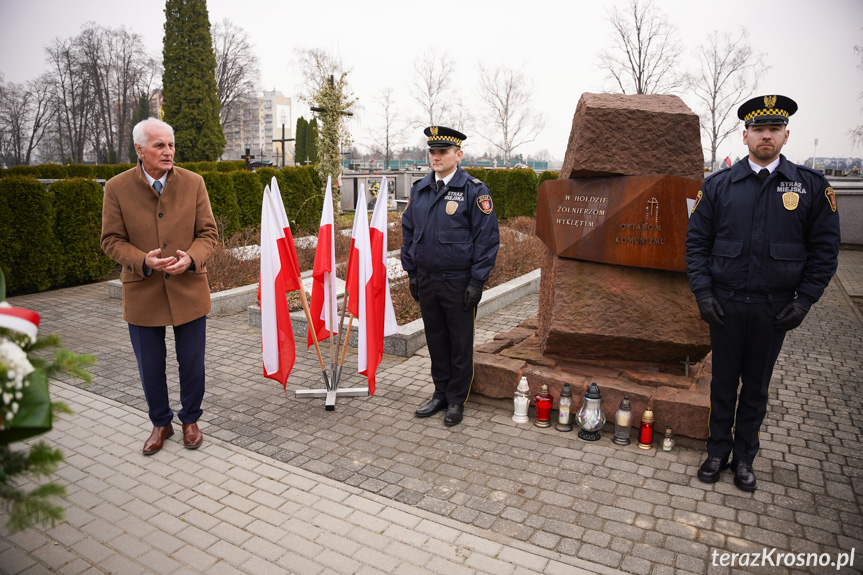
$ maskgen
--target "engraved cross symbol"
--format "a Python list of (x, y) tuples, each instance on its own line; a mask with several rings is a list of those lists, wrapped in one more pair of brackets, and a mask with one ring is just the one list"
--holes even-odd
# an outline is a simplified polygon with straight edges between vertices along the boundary
[(655, 197), (650, 199), (647, 203), (648, 203), (650, 209), (650, 213), (653, 213), (653, 208), (658, 205), (658, 201)]

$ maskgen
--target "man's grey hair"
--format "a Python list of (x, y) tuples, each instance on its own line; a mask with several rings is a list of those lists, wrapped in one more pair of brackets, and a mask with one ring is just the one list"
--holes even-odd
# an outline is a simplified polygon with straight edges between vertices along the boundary
[(149, 135), (150, 129), (158, 126), (169, 129), (173, 137), (174, 131), (172, 127), (168, 124), (155, 118), (151, 117), (136, 124), (133, 129), (132, 134), (134, 144), (141, 147), (145, 147), (149, 139)]

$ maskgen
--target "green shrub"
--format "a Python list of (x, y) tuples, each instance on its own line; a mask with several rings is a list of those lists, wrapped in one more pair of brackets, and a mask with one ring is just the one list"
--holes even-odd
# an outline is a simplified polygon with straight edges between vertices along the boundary
[(19, 165), (8, 168), (8, 176), (27, 176), (35, 178), (41, 178), (39, 168), (38, 166), (29, 166)]
[(62, 177), (69, 178), (93, 178), (93, 166), (80, 164), (71, 164), (66, 166), (65, 175)]
[(228, 173), (233, 182), (234, 191), (239, 211), (239, 226), (243, 228), (260, 226), (261, 210), (264, 186), (260, 181), (259, 177), (254, 173), (243, 170)]
[(55, 226), (56, 238), (62, 249), (65, 275), (52, 287), (78, 285), (103, 280), (113, 267), (113, 261), (103, 253), (100, 246), (101, 224), (101, 214), (103, 199), (103, 187), (91, 179), (76, 178), (58, 181), (50, 186), (49, 191), (53, 196), (56, 215)]
[(0, 257), (7, 279), (7, 288), (10, 295), (43, 291), (51, 288), (55, 280), (64, 276), (54, 229), (54, 209), (51, 195), (43, 184), (32, 178), (12, 176), (0, 180), (0, 196), (5, 199), (4, 213), (0, 215), (2, 227), (6, 229), (6, 236), (0, 247)]
[(216, 170), (220, 172), (231, 172), (245, 169), (245, 160), (238, 160), (236, 161), (223, 161), (217, 163)]
[(537, 194), (537, 177), (535, 172), (529, 168), (525, 169), (518, 169), (508, 170), (507, 189), (507, 217), (512, 218), (520, 216), (536, 216)]
[(537, 190), (541, 184), (548, 180), (558, 179), (559, 175), (559, 171), (546, 170), (539, 174), (538, 179), (537, 186)]
[(285, 203), (286, 211), (292, 227), (305, 232), (314, 233), (319, 227), (323, 205), (324, 191), (314, 168), (296, 166), (298, 167), (285, 167), (281, 171), (283, 177), (279, 179), (280, 189)]
[(267, 167), (263, 167), (257, 169), (254, 173), (264, 187), (270, 185), (272, 177), (276, 176), (278, 180), (278, 176), (279, 170), (273, 168)]
[(240, 230), (240, 211), (234, 189), (234, 182), (229, 173), (211, 172), (202, 173), (210, 200), (211, 207), (222, 237), (226, 237)]
[(465, 168), (469, 175), (484, 182), (490, 189), (496, 213), (499, 219), (511, 218), (521, 216), (535, 216), (536, 204), (537, 176), (532, 169), (496, 169), (490, 170), (483, 168)]

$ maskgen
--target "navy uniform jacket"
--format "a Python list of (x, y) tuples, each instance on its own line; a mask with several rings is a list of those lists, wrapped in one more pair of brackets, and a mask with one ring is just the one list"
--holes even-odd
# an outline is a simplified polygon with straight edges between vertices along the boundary
[(798, 301), (809, 306), (819, 299), (836, 270), (840, 239), (839, 222), (833, 190), (821, 173), (792, 163), (780, 155), (780, 164), (763, 185), (745, 160), (706, 179), (699, 193), (689, 221), (686, 243), (686, 258), (690, 287), (697, 298), (709, 295), (714, 287), (746, 295), (797, 295)]
[(499, 244), (498, 224), (488, 187), (478, 179), (474, 179), (459, 166), (449, 183), (441, 192), (437, 192), (434, 171), (412, 186), (409, 204), (402, 216), (403, 243), (401, 253), (402, 266), (410, 276), (416, 275), (418, 268), (422, 268), (433, 279), (457, 279), (470, 278), (471, 284), (482, 285), (487, 280), (495, 262)]

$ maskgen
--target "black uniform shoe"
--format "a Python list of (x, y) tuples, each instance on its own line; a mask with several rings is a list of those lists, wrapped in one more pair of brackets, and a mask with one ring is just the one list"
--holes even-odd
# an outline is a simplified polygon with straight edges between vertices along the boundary
[(713, 483), (717, 482), (721, 474), (721, 472), (729, 467), (728, 458), (708, 457), (700, 467), (697, 474), (698, 479), (705, 483)]
[(463, 417), (463, 412), (464, 408), (463, 405), (449, 405), (444, 418), (444, 422), (446, 426), (453, 426), (458, 424), (462, 421)]
[(446, 402), (441, 399), (436, 399), (434, 398), (423, 406), (415, 411), (415, 416), (422, 418), (429, 417), (446, 408), (447, 406)]
[(734, 460), (731, 464), (731, 467), (735, 474), (734, 481), (735, 486), (742, 491), (751, 492), (755, 491), (757, 487), (757, 482), (751, 463), (745, 463)]

